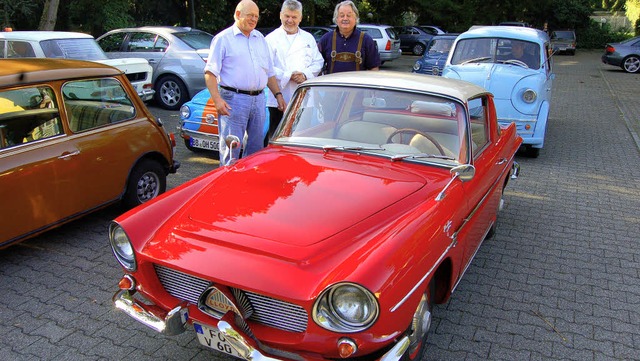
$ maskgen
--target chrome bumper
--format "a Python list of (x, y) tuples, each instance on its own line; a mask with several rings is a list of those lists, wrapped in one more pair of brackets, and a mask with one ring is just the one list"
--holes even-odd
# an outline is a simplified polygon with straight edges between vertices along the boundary
[[(158, 306), (146, 304), (134, 298), (128, 290), (119, 290), (114, 295), (112, 299), (116, 308), (124, 312), (139, 322), (164, 335), (178, 335), (185, 331), (189, 317), (186, 301), (180, 304), (168, 312), (161, 310)], [(259, 348), (258, 341), (250, 337), (239, 327), (235, 325), (233, 312), (229, 312), (219, 320), (215, 326), (243, 358), (247, 360), (264, 361), (278, 361), (279, 359), (263, 354)], [(409, 346), (409, 338), (405, 335), (397, 342), (395, 346), (378, 360), (383, 361), (398, 361), (407, 350)]]
[(153, 97), (155, 93), (155, 90), (151, 89), (144, 89), (140, 91), (139, 90), (138, 94), (142, 101), (145, 102), (150, 101)]
[(177, 335), (185, 331), (188, 319), (188, 310), (186, 306), (186, 302), (184, 302), (168, 312), (164, 311), (154, 305), (148, 305), (136, 300), (128, 290), (120, 290), (114, 294), (112, 299), (116, 308), (121, 310), (136, 320), (158, 332), (167, 335)]

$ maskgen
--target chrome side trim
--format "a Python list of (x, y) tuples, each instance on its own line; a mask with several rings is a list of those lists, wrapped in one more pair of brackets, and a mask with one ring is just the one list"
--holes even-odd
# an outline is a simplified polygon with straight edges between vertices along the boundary
[(440, 264), (447, 254), (451, 248), (453, 248), (456, 242), (456, 240), (452, 237), (452, 241), (449, 245), (444, 251), (437, 261), (432, 267), (417, 283), (394, 307), (390, 309), (390, 312), (394, 312), (414, 293), (431, 274), (434, 270)]

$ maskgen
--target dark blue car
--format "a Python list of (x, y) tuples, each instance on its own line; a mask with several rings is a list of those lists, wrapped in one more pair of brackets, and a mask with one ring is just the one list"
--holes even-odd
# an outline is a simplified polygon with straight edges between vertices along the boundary
[(433, 75), (440, 75), (445, 64), (451, 47), (458, 34), (449, 33), (445, 34), (436, 35), (428, 42), (427, 49), (424, 53), (416, 62), (413, 67), (413, 72), (417, 73)]

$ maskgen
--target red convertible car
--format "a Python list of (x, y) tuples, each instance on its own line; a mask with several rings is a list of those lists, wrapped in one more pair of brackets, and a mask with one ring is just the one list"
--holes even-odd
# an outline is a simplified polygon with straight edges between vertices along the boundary
[(493, 234), (505, 187), (518, 171), (514, 156), (522, 141), (513, 125), (499, 127), (491, 93), (468, 82), (408, 73), (377, 71), (327, 75), (307, 81), (296, 92), (268, 148), (203, 175), (117, 218), (110, 226), (110, 243), (125, 273), (113, 298), (116, 307), (140, 322), (169, 336), (193, 329), (202, 346), (246, 360), (382, 360), (419, 359), (425, 352), (433, 304), (447, 301), (484, 240)]

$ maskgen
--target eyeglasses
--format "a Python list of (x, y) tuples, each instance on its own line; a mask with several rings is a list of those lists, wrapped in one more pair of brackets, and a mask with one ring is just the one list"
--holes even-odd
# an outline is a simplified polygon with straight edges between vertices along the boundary
[(258, 20), (259, 19), (259, 15), (251, 14), (242, 14), (243, 17), (254, 20)]

